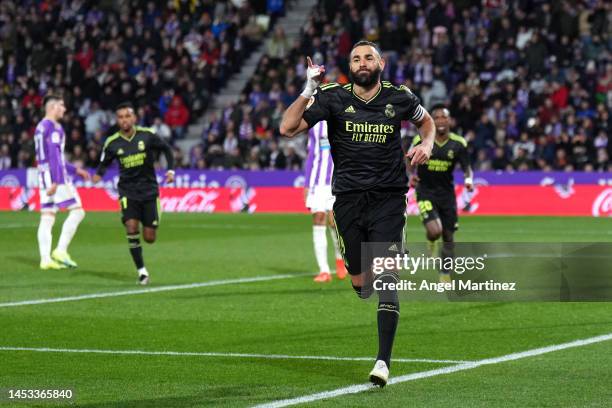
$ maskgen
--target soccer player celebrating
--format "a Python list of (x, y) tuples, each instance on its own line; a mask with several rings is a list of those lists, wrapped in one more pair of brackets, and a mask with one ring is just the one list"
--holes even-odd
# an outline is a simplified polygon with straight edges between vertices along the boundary
[(137, 118), (133, 106), (129, 103), (122, 103), (116, 109), (116, 115), (119, 131), (107, 138), (104, 145), (100, 163), (93, 179), (94, 184), (100, 181), (112, 161), (116, 158), (119, 164), (119, 179), (118, 186), (122, 216), (122, 222), (125, 226), (131, 255), (138, 272), (138, 280), (140, 284), (145, 285), (149, 283), (149, 274), (144, 264), (140, 242), (139, 223), (143, 224), (143, 238), (148, 243), (153, 243), (156, 239), (156, 229), (159, 225), (160, 216), (159, 211), (159, 190), (154, 165), (159, 152), (163, 152), (167, 162), (166, 183), (174, 182), (174, 159), (171, 147), (158, 136), (149, 128), (135, 126)]
[[(362, 40), (352, 47), (349, 64), (351, 83), (342, 86), (333, 82), (319, 87), (325, 70), (323, 66), (313, 65), (309, 57), (305, 90), (285, 111), (280, 126), (281, 134), (291, 137), (313, 126), (321, 120), (327, 120), (334, 169), (332, 190), (336, 198), (333, 208), (343, 256), (355, 291), (360, 298), (367, 298), (373, 292), (371, 263), (366, 259), (363, 271), (361, 265), (361, 243), (366, 242), (401, 242), (405, 223), (406, 195), (408, 180), (400, 140), (401, 120), (411, 120), (418, 128), (423, 141), (409, 152), (412, 165), (426, 163), (431, 153), (435, 132), (433, 121), (416, 96), (405, 86), (396, 87), (380, 78), (386, 64), (376, 44)], [(381, 281), (377, 314), (379, 349), (374, 368), (370, 373), (370, 381), (382, 387), (387, 383), (392, 348), (399, 317), (399, 304), (397, 292), (389, 289), (388, 283), (398, 282), (397, 274), (393, 272), (378, 275), (376, 279)], [(398, 249), (393, 244), (389, 250)]]
[(333, 167), (333, 163), (330, 152), (330, 146), (328, 138), (327, 125), (326, 121), (322, 121), (310, 129), (308, 143), (308, 154), (305, 172), (305, 186), (306, 206), (313, 213), (313, 239), (315, 255), (319, 268), (319, 274), (314, 278), (314, 282), (331, 282), (331, 276), (327, 256), (327, 245), (326, 224), (328, 224), (334, 245), (336, 262), (336, 276), (340, 279), (344, 279), (347, 272), (340, 249), (332, 212), (333, 204), (335, 199), (332, 193), (331, 182)]
[[(410, 187), (416, 187), (416, 197), (421, 219), (424, 225), (431, 252), (435, 255), (435, 243), (441, 236), (443, 241), (441, 252), (442, 258), (453, 257), (454, 247), (454, 233), (458, 227), (457, 205), (454, 187), (453, 172), (458, 161), (464, 172), (464, 184), (468, 192), (473, 192), (472, 170), (470, 165), (466, 139), (450, 131), (450, 111), (442, 105), (436, 105), (431, 110), (436, 127), (436, 137), (431, 157), (426, 164), (417, 167), (417, 172), (410, 177)], [(450, 282), (450, 271), (443, 269), (440, 273), (440, 282)], [(413, 139), (412, 147), (417, 146), (423, 141), (418, 135)]]
[[(40, 268), (44, 270), (54, 270), (77, 266), (68, 253), (68, 247), (77, 230), (78, 226), (85, 216), (78, 193), (73, 184), (69, 173), (75, 173), (87, 180), (89, 179), (89, 173), (83, 169), (79, 169), (67, 162), (64, 157), (65, 133), (60, 123), (66, 110), (62, 96), (50, 94), (44, 98), (45, 117), (37, 124), (34, 137), (39, 180), (41, 215), (37, 236), (41, 260)], [(66, 208), (70, 211), (63, 224), (62, 229), (56, 249), (51, 254), (52, 240), (52, 230), (57, 210)]]

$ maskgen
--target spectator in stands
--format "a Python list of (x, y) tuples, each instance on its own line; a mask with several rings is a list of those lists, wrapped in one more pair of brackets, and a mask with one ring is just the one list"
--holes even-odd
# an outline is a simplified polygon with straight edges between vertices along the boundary
[(104, 130), (108, 127), (110, 120), (109, 116), (106, 111), (101, 110), (98, 102), (94, 101), (91, 105), (91, 109), (87, 114), (85, 118), (85, 130), (87, 139), (91, 139), (95, 133), (101, 130)]
[(154, 131), (157, 135), (163, 139), (168, 142), (170, 142), (172, 137), (172, 132), (169, 126), (165, 123), (164, 123), (160, 117), (156, 117), (153, 122), (152, 127)]
[[(218, 2), (149, 1), (142, 9), (140, 3), (86, 2), (2, 2), (2, 41), (0, 57), (0, 117), (7, 115), (9, 125), (21, 127), (16, 118), (21, 118), (31, 135), (33, 125), (39, 118), (40, 101), (48, 90), (63, 92), (70, 112), (80, 113), (67, 124), (68, 135), (75, 126), (90, 139), (100, 129), (106, 129), (114, 124), (102, 118), (120, 102), (128, 99), (137, 101), (140, 124), (149, 125), (155, 117), (168, 118), (177, 137), (181, 137), (186, 131), (186, 126), (204, 112), (211, 94), (222, 86), (225, 79), (238, 70), (244, 60), (256, 46), (252, 38), (246, 38), (244, 28), (254, 12), (249, 2), (231, 2), (226, 0)], [(23, 165), (28, 158), (27, 150), (18, 161), (16, 152), (13, 165)], [(182, 98), (183, 105), (170, 107), (175, 96)], [(283, 13), (284, 5), (282, 1), (275, 5), (275, 12)], [(72, 120), (79, 121), (78, 127), (73, 125)]]
[(0, 170), (4, 170), (8, 169), (12, 167), (12, 160), (10, 152), (10, 148), (8, 144), (6, 143), (5, 143), (0, 145)]
[[(278, 127), (279, 113), (299, 95), (306, 54), (327, 66), (327, 81), (347, 82), (347, 56), (353, 42), (365, 38), (381, 43), (388, 63), (385, 79), (404, 84), (419, 96), (427, 107), (440, 101), (448, 105), (455, 118), (457, 131), (465, 135), (474, 132), (469, 145), (475, 167), (506, 168), (519, 159), (519, 169), (581, 168), (602, 171), (609, 166), (612, 144), (607, 143), (612, 105), (612, 62), (608, 24), (612, 6), (605, 1), (522, 1), (520, 7), (510, 6), (517, 2), (433, 0), (429, 2), (392, 0), (384, 2), (325, 1), (311, 13), (298, 41), (286, 38), (280, 27), (268, 27), (254, 13), (282, 15), (291, 2), (172, 1), (168, 2), (116, 3), (76, 2), (4, 2), (0, 62), (0, 146), (8, 143), (12, 166), (25, 166), (31, 159), (32, 124), (40, 118), (39, 101), (49, 90), (64, 90), (69, 109), (66, 124), (68, 153), (78, 145), (88, 157), (90, 148), (99, 149), (105, 135), (98, 132), (114, 125), (94, 108), (106, 113), (124, 99), (137, 100), (140, 124), (155, 126), (164, 138), (171, 121), (172, 142), (187, 133), (187, 126), (205, 111), (209, 99), (241, 65), (267, 32), (263, 57), (241, 100), (206, 126), (202, 135), (206, 157), (211, 145), (220, 146), (225, 156), (223, 167), (276, 167), (271, 158), (275, 149), (284, 156), (289, 151), (286, 140), (279, 143)], [(519, 153), (524, 132), (535, 149)], [(305, 146), (296, 143), (288, 160), (302, 155)], [(405, 128), (404, 137), (413, 137), (415, 129)], [(259, 146), (255, 160), (251, 156), (252, 147)], [(196, 167), (210, 166), (205, 157)], [(298, 159), (281, 167), (295, 168)], [(61, 33), (43, 27), (63, 27)], [(176, 96), (183, 102), (173, 108)], [(216, 133), (210, 144), (208, 133)]]
[(274, 30), (273, 34), (267, 41), (266, 46), (266, 50), (267, 56), (271, 58), (272, 63), (277, 63), (281, 60), (287, 57), (290, 49), (290, 45), (288, 40), (282, 27), (278, 25)]
[(176, 95), (172, 99), (170, 106), (164, 116), (164, 121), (171, 129), (175, 139), (182, 139), (184, 135), (186, 128), (185, 128), (189, 120), (189, 112), (180, 96)]

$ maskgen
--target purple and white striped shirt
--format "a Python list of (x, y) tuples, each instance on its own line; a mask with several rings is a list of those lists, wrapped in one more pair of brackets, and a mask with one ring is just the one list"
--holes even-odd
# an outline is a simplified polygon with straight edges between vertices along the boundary
[(36, 127), (34, 138), (39, 177), (40, 187), (46, 189), (50, 187), (52, 183), (61, 184), (71, 183), (71, 178), (68, 173), (74, 173), (74, 166), (66, 162), (64, 157), (65, 133), (61, 125), (48, 119), (43, 119)]
[(316, 186), (330, 186), (331, 184), (333, 170), (334, 166), (331, 154), (327, 125), (326, 121), (320, 121), (309, 130), (308, 149), (308, 155), (305, 170), (305, 185), (310, 189)]

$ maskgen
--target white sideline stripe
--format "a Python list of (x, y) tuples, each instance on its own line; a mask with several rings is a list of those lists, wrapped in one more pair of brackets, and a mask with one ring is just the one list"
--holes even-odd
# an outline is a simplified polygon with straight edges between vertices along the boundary
[(5, 224), (0, 224), (0, 229), (11, 229), (30, 228), (35, 227), (39, 224), (31, 223), (9, 223)]
[[(585, 346), (596, 343), (612, 340), (612, 333), (607, 334), (560, 344), (548, 346), (486, 359), (420, 372), (413, 373), (389, 379), (388, 385), (407, 382), (435, 376), (473, 369), (485, 365), (489, 365), (531, 357), (566, 349)], [(374, 388), (373, 384), (358, 384), (333, 390), (318, 393), (295, 398), (275, 401), (258, 405), (254, 408), (277, 408), (306, 403), (319, 400), (337, 397), (343, 395), (359, 393)]]
[[(348, 357), (326, 356), (312, 356), (308, 355), (302, 356), (292, 355), (270, 354), (232, 353), (210, 352), (186, 352), (164, 351), (123, 350), (78, 349), (54, 348), (41, 348), (21, 347), (1, 346), (0, 351), (26, 351), (39, 352), (62, 353), (82, 353), (105, 354), (134, 355), (177, 356), (225, 357), (251, 358), (274, 359), (322, 360), (341, 361), (373, 361), (373, 357)], [(392, 360), (393, 362), (406, 363), (420, 362), (429, 363), (464, 363), (467, 361), (424, 359), (410, 359), (398, 358)]]
[(283, 275), (275, 275), (246, 278), (242, 278), (212, 281), (188, 284), (162, 286), (158, 287), (138, 289), (125, 291), (96, 293), (64, 297), (30, 300), (18, 301), (14, 302), (0, 303), (0, 308), (13, 307), (64, 302), (92, 299), (133, 295), (179, 290), (215, 286), (239, 283), (244, 283), (268, 281), (275, 280), (293, 278), (312, 274), (285, 274)]

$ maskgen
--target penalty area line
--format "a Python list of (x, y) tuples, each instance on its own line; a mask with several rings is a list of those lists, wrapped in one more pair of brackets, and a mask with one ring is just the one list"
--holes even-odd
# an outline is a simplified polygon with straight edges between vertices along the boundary
[(241, 278), (221, 280), (187, 284), (173, 285), (113, 292), (105, 292), (54, 298), (38, 299), (0, 303), (0, 308), (14, 307), (65, 302), (103, 298), (124, 296), (180, 290), (234, 284), (261, 282), (276, 280), (287, 279), (305, 276), (310, 274), (285, 274), (279, 275), (262, 276), (249, 278)]
[[(235, 353), (211, 352), (188, 352), (166, 351), (126, 350), (83, 349), (55, 348), (45, 348), (0, 346), (0, 351), (25, 351), (36, 352), (59, 353), (79, 353), (100, 354), (123, 355), (173, 356), (221, 357), (239, 358), (280, 359), (313, 360), (344, 361), (374, 361), (373, 357), (347, 357), (333, 356), (295, 355), (271, 354)], [(392, 360), (393, 362), (404, 363), (412, 363), (416, 362), (441, 364), (444, 363), (467, 363), (467, 361), (427, 359), (417, 359), (397, 358)]]
[[(579, 347), (612, 340), (612, 333), (602, 335), (573, 341), (504, 355), (497, 357), (468, 362), (446, 367), (403, 375), (389, 380), (388, 385), (397, 384), (462, 371), (473, 369), (481, 366), (497, 364), (545, 354), (552, 352)], [(254, 408), (279, 408), (326, 399), (333, 398), (344, 395), (360, 393), (374, 388), (373, 384), (365, 383), (363, 384), (357, 384), (328, 391), (303, 396), (289, 399), (274, 401), (254, 406)]]

